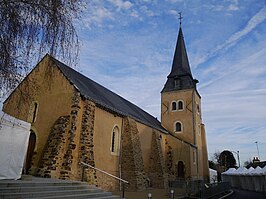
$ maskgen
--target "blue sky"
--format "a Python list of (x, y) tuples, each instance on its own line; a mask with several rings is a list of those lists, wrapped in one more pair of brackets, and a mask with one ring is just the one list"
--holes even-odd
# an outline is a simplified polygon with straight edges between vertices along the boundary
[(210, 160), (215, 151), (229, 150), (240, 151), (240, 156), (242, 163), (250, 158), (257, 155), (257, 151), (255, 141), (258, 141), (260, 155), (262, 160), (266, 160), (266, 30), (266, 5), (264, 0), (226, 0), (222, 1), (210, 0), (140, 0), (136, 1), (130, 0), (107, 0), (103, 1), (91, 0), (84, 11), (81, 19), (77, 23), (78, 33), (82, 44), (80, 59), (79, 71), (139, 106), (156, 117), (160, 119), (160, 92), (170, 71), (178, 32), (179, 27), (178, 12), (182, 11), (183, 19), (182, 27), (193, 76), (199, 80), (198, 89), (202, 97), (203, 121), (206, 127), (209, 156)]
[(76, 69), (85, 75), (127, 99), (156, 117), (160, 119), (160, 94), (171, 68), (179, 27), (178, 12), (182, 12), (183, 18), (182, 27), (190, 64), (194, 78), (199, 79), (198, 90), (202, 97), (202, 104), (203, 120), (206, 128), (209, 158), (217, 151), (229, 150), (240, 151), (240, 156), (242, 163), (250, 158), (258, 155), (255, 141), (258, 141), (260, 155), (262, 160), (266, 160), (266, 20), (266, 0), (150, 0), (90, 0), (83, 12), (81, 19), (75, 22), (81, 44), (79, 63)]

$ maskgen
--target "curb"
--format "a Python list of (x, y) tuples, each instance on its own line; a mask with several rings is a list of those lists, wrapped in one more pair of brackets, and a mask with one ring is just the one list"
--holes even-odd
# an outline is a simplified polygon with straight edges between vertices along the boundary
[(233, 194), (235, 192), (233, 190), (229, 190), (231, 191), (227, 194), (219, 198), (219, 199), (223, 199)]

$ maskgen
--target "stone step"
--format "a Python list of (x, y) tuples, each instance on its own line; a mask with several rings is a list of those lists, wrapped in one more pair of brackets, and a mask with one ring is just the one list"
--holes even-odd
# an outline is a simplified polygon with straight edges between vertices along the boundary
[(111, 196), (98, 197), (100, 196), (90, 197), (91, 196), (87, 197), (86, 195), (79, 196), (81, 195), (72, 195), (70, 196), (65, 196), (61, 197), (63, 196), (55, 197), (49, 197), (33, 198), (23, 198), (26, 199), (122, 199), (118, 196), (110, 195)]
[(118, 196), (112, 195), (113, 196), (100, 197), (94, 198), (97, 199), (122, 199)]
[(85, 182), (73, 181), (55, 179), (39, 178), (33, 177), (29, 180), (0, 180), (0, 199), (26, 199), (24, 198), (33, 199), (64, 199), (62, 198), (69, 199), (106, 199), (110, 198), (111, 199), (120, 199), (120, 196), (112, 196), (111, 192), (106, 192), (98, 188), (94, 185), (89, 185)]
[(87, 183), (83, 182), (71, 182), (73, 181), (65, 182), (48, 182), (39, 181), (41, 182), (25, 181), (10, 181), (6, 182), (5, 180), (1, 181), (0, 182), (0, 187), (38, 187), (55, 186), (65, 186), (86, 185), (92, 187), (96, 187), (93, 185), (88, 185)]
[(32, 192), (33, 191), (28, 192), (10, 193), (0, 193), (0, 199), (1, 197), (1, 196), (6, 199), (7, 198), (40, 198), (43, 196), (50, 196), (48, 197), (56, 196), (60, 196), (77, 195), (81, 195), (85, 194), (94, 196), (95, 195), (101, 195), (106, 196), (104, 195), (108, 192), (103, 192), (102, 190), (98, 189), (82, 189), (78, 190), (51, 190)]
[(66, 185), (64, 186), (39, 186), (41, 187), (34, 186), (32, 187), (28, 186), (24, 187), (18, 186), (4, 187), (0, 187), (0, 193), (17, 193), (32, 192), (36, 192), (45, 191), (50, 190), (48, 191), (59, 190), (78, 190), (83, 189), (92, 190), (90, 191), (98, 190), (95, 186), (81, 185), (72, 185), (66, 186)]

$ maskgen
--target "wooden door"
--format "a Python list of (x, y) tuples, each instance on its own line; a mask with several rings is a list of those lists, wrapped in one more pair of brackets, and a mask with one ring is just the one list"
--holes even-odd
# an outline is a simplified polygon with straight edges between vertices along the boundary
[(27, 175), (29, 171), (29, 170), (31, 167), (32, 162), (32, 158), (34, 154), (34, 150), (36, 142), (36, 137), (35, 133), (31, 130), (31, 133), (30, 134), (28, 146), (27, 153), (25, 167), (25, 171)]
[(185, 172), (184, 163), (181, 161), (179, 161), (178, 164), (178, 169), (177, 167), (178, 171), (177, 174), (178, 172), (178, 178), (185, 178)]

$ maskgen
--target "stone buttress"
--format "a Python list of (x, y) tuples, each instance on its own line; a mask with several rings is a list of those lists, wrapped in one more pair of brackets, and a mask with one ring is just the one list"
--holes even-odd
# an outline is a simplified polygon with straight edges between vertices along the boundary
[(166, 188), (167, 186), (167, 175), (165, 171), (165, 163), (162, 150), (161, 137), (159, 132), (154, 130), (153, 130), (151, 146), (151, 150), (149, 164), (149, 169), (148, 174), (147, 174), (150, 179), (150, 185), (151, 187), (162, 188)]
[(69, 124), (69, 116), (60, 116), (52, 128), (43, 153), (43, 157), (42, 157), (40, 166), (37, 172), (38, 176), (50, 178), (50, 177), (55, 178), (59, 178), (60, 174), (61, 166), (63, 162), (63, 158), (62, 154), (64, 154), (65, 145), (67, 138), (67, 128)]
[(128, 186), (127, 190), (142, 190), (146, 188), (147, 186), (147, 177), (144, 171), (144, 166), (141, 148), (140, 137), (139, 139), (139, 134), (135, 120), (134, 120), (127, 117), (123, 119), (122, 141), (122, 178), (130, 182), (129, 186)]
[[(92, 166), (95, 166), (94, 157), (94, 144), (93, 140), (94, 132), (95, 109), (95, 104), (89, 100), (85, 100), (83, 109), (81, 130), (79, 148), (79, 162), (83, 162), (88, 164)], [(89, 168), (85, 170), (84, 181), (91, 182), (89, 183), (93, 184), (97, 185), (97, 178), (95, 170)], [(82, 172), (82, 168), (78, 170)]]

